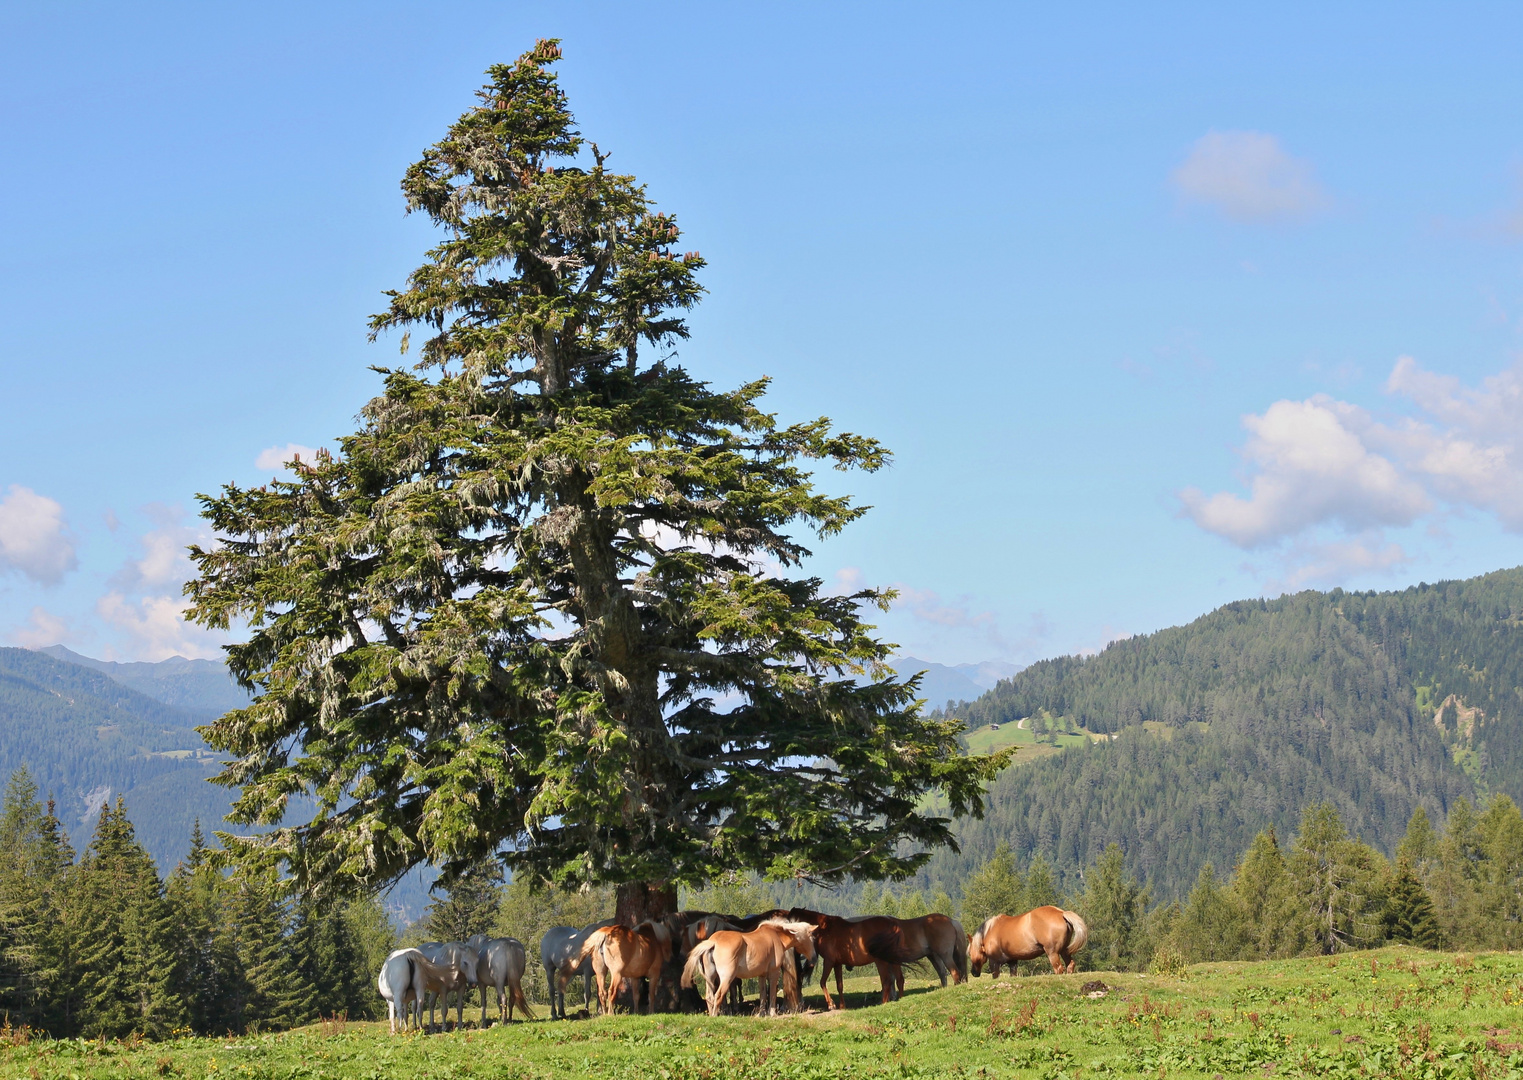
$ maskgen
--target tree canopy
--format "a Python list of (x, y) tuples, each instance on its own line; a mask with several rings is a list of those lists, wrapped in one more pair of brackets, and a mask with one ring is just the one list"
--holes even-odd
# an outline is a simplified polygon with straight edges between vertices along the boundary
[(247, 640), (228, 649), (230, 670), (257, 698), (202, 730), (209, 743), (235, 757), (220, 779), (241, 789), (233, 820), (277, 825), (293, 795), (310, 794), (319, 808), (310, 823), (224, 841), (244, 861), (283, 861), (307, 890), (380, 886), (425, 860), (455, 874), (498, 852), (514, 870), (564, 886), (608, 881), (674, 898), (675, 886), (739, 868), (808, 880), (902, 876), (950, 840), (949, 819), (921, 812), (921, 795), (939, 787), (953, 816), (981, 812), (981, 787), (1003, 761), (960, 757), (956, 722), (921, 717), (914, 682), (897, 682), (860, 609), (889, 602), (882, 590), (832, 596), (818, 579), (786, 576), (810, 553), (795, 534), (833, 535), (865, 509), (813, 486), (809, 462), (876, 471), (890, 456), (875, 440), (836, 432), (826, 418), (784, 426), (759, 406), (767, 380), (716, 392), (673, 361), (704, 262), (696, 252), (678, 253), (679, 228), (633, 177), (608, 170), (608, 155), (580, 135), (552, 69), (560, 47), (544, 40), (512, 64), (491, 67), (479, 100), (404, 175), (408, 209), (426, 214), (444, 236), (371, 324), (372, 333), (425, 334), (414, 368), (381, 370), (385, 385), (336, 452), (293, 465), (295, 478), (202, 498), (219, 543), (196, 550), (191, 616), (209, 626), (249, 625)]

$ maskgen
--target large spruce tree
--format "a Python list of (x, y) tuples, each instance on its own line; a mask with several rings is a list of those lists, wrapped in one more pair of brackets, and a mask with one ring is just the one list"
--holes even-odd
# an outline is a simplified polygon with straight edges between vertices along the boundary
[(337, 452), (296, 466), (296, 480), (250, 489), (229, 486), (203, 504), (221, 542), (195, 553), (192, 617), (212, 627), (248, 623), (248, 641), (228, 649), (231, 670), (258, 698), (204, 730), (209, 742), (236, 757), (221, 779), (242, 788), (234, 820), (277, 823), (293, 795), (311, 794), (320, 808), (310, 823), (228, 843), (244, 860), (284, 860), (305, 888), (383, 885), (422, 861), (456, 872), (500, 851), (515, 871), (564, 885), (616, 882), (624, 919), (669, 909), (677, 886), (736, 868), (810, 880), (902, 875), (919, 865), (926, 849), (952, 842), (947, 821), (917, 808), (926, 791), (940, 787), (953, 814), (980, 813), (982, 784), (1000, 761), (959, 757), (954, 724), (920, 716), (913, 683), (896, 682), (859, 609), (888, 602), (884, 592), (829, 595), (818, 579), (785, 576), (809, 553), (794, 533), (834, 534), (864, 509), (813, 488), (806, 463), (877, 470), (889, 456), (874, 440), (835, 432), (824, 418), (784, 427), (758, 406), (766, 381), (717, 392), (672, 362), (671, 347), (689, 334), (681, 313), (700, 298), (698, 254), (678, 252), (678, 224), (578, 132), (551, 66), (561, 52), (547, 40), (510, 65), (495, 66), (473, 107), (404, 176), (406, 202), (443, 230), (441, 239), (371, 329), (424, 335), (416, 368), (384, 371), (384, 388)]

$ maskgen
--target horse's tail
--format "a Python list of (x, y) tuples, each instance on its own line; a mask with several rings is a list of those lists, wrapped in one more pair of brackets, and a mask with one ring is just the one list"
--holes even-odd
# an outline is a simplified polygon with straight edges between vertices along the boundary
[[(695, 977), (703, 960), (704, 956), (714, 948), (714, 942), (710, 939), (699, 943), (689, 954), (681, 975), (680, 984), (683, 988), (692, 988), (695, 984)], [(707, 990), (707, 978), (705, 981)]]
[(596, 951), (600, 949), (606, 936), (606, 928), (599, 928), (586, 936), (582, 943), (573, 969), (578, 968)]
[(511, 992), (517, 1004), (523, 1012), (527, 1019), (531, 1020), (535, 1019), (520, 983), (512, 986)]
[(964, 931), (959, 921), (952, 919), (950, 921), (955, 932), (953, 953), (954, 965), (960, 981), (965, 982), (969, 980), (969, 956), (968, 951), (970, 938)]
[(1069, 938), (1067, 944), (1067, 951), (1070, 955), (1082, 949), (1087, 942), (1089, 932), (1087, 924), (1077, 912), (1065, 910), (1063, 916), (1069, 928)]

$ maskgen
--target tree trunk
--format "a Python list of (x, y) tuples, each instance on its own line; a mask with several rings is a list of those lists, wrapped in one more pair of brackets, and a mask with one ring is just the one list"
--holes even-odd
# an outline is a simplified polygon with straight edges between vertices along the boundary
[(677, 888), (665, 882), (628, 882), (617, 885), (615, 918), (623, 926), (632, 927), (643, 921), (659, 918), (677, 910)]

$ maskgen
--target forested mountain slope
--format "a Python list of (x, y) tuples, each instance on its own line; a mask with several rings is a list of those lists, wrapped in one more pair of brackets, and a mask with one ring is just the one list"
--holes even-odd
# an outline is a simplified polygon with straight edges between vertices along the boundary
[(1523, 795), (1523, 568), (1391, 593), (1306, 592), (1274, 600), (1234, 602), (1185, 626), (1115, 643), (1093, 658), (1067, 657), (1039, 662), (955, 711), (973, 729), (1039, 714), (1069, 719), (1113, 738), (1007, 771), (993, 786), (987, 818), (961, 825), (963, 854), (939, 853), (925, 872), (930, 882), (955, 882), (1005, 842), (1026, 858), (1042, 851), (1070, 882), (1114, 840), (1124, 848), (1130, 866), (1162, 897), (1180, 897), (1207, 860), (1227, 871), (1258, 830), (1272, 824), (1288, 836), (1305, 804), (1331, 801), (1354, 833), (1390, 852), (1419, 803), (1440, 818), (1454, 799), (1487, 791)]
[(0, 648), (0, 781), (25, 763), (43, 792), (52, 794), (77, 848), (88, 840), (102, 801), (120, 792), (127, 796), (128, 812), (140, 838), (164, 870), (171, 868), (187, 848), (194, 819), (199, 817), (208, 831), (219, 826), (231, 799), (227, 791), (204, 781), (216, 771), (217, 759), (192, 728), (206, 718), (162, 703), (117, 682), (103, 673), (24, 649)]

